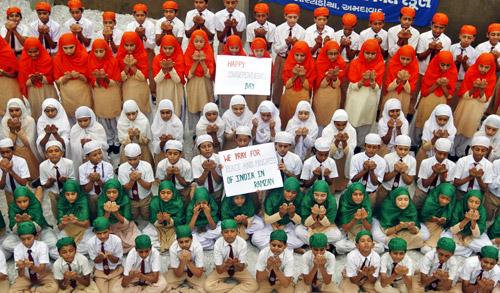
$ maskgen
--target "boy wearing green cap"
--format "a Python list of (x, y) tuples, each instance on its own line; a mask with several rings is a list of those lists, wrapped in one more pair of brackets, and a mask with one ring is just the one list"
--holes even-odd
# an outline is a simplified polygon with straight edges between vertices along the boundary
[(59, 288), (59, 292), (99, 293), (99, 290), (94, 282), (91, 278), (91, 276), (93, 269), (88, 260), (85, 256), (77, 252), (76, 243), (72, 237), (65, 237), (58, 240), (56, 245), (60, 256), (55, 262), (53, 266), (53, 271), (54, 277), (58, 282)]
[(205, 280), (204, 271), (204, 255), (202, 245), (195, 239), (193, 239), (191, 228), (187, 225), (180, 225), (176, 227), (176, 240), (169, 249), (170, 259), (170, 267), (165, 277), (168, 281), (167, 290), (176, 290), (184, 284), (188, 285), (192, 290), (203, 293), (205, 292), (204, 287)]
[(119, 292), (122, 290), (126, 293), (140, 292), (147, 293), (152, 293), (161, 292), (167, 288), (167, 282), (165, 279), (160, 273), (160, 252), (155, 248), (153, 248), (150, 237), (146, 235), (140, 235), (135, 238), (135, 247), (128, 253), (124, 268), (124, 275), (121, 284), (117, 283), (113, 289), (114, 292)]
[(412, 280), (414, 273), (414, 269), (413, 262), (410, 257), (406, 254), (407, 248), (407, 244), (405, 240), (401, 238), (395, 237), (388, 242), (389, 252), (383, 254), (381, 258), (380, 271), (380, 277), (375, 284), (375, 291), (382, 293), (388, 292), (388, 293), (411, 292), (412, 288)]
[(336, 260), (334, 254), (326, 250), (328, 245), (328, 241), (327, 236), (323, 233), (316, 233), (310, 236), (309, 241), (312, 250), (306, 252), (302, 257), (304, 264), (304, 268), (300, 280), (297, 284), (295, 291), (295, 293), (326, 292), (340, 292), (340, 291), (337, 285), (333, 280), (333, 275), (335, 271), (335, 264)]
[(274, 290), (281, 293), (290, 293), (294, 292), (294, 285), (293, 281), (294, 271), (294, 258), (292, 250), (287, 248), (287, 233), (283, 230), (276, 230), (271, 233), (270, 238), (269, 246), (261, 250), (258, 257), (256, 265), (256, 278), (259, 286), (258, 293), (270, 293)]
[(58, 288), (57, 284), (52, 275), (49, 268), (50, 263), (49, 256), (49, 247), (42, 241), (35, 240), (37, 233), (35, 225), (33, 222), (22, 222), (17, 225), (17, 232), (22, 241), (14, 248), (14, 258), (16, 265), (18, 275), (11, 287), (10, 292), (20, 292), (31, 291), (32, 287), (36, 286), (36, 292), (45, 293), (53, 293), (57, 292)]
[[(214, 247), (214, 261), (216, 268), (207, 278), (204, 288), (208, 292), (220, 293), (233, 291), (234, 292), (254, 292), (258, 289), (258, 285), (246, 268), (247, 254), (247, 244), (245, 240), (238, 235), (238, 226), (235, 220), (231, 219), (222, 220), (221, 226), (222, 232), (222, 237), (216, 240)], [(225, 282), (228, 278), (236, 280), (238, 284)]]
[(93, 226), (95, 235), (88, 242), (88, 254), (90, 258), (94, 263), (95, 267), (94, 275), (96, 284), (101, 293), (105, 293), (112, 292), (112, 290), (116, 284), (120, 284), (122, 279), (123, 267), (121, 266), (123, 257), (123, 248), (121, 239), (117, 236), (113, 234), (110, 234), (110, 224), (108, 219), (104, 217), (99, 217), (94, 220)]
[(500, 281), (500, 269), (497, 263), (499, 256), (499, 250), (494, 246), (488, 245), (482, 247), (479, 256), (472, 256), (466, 259), (462, 267), (460, 274), (460, 279), (462, 283), (462, 291), (465, 293), (489, 293), (493, 292), (496, 293), (500, 292), (499, 279)]

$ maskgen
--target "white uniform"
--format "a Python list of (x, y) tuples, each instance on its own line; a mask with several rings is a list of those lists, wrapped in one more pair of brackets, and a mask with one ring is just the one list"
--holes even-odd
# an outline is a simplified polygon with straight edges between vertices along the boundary
[(155, 34), (155, 26), (152, 21), (146, 19), (142, 25), (140, 24), (136, 21), (135, 20), (129, 23), (126, 27), (125, 31), (129, 32), (133, 32), (137, 29), (136, 28), (141, 26), (145, 28), (145, 34), (146, 40), (144, 41), (143, 42), (146, 49), (153, 49), (156, 47)]
[[(419, 54), (425, 52), (429, 48), (429, 44), (433, 41), (437, 42), (442, 44), (443, 48), (442, 50), (449, 50), (451, 45), (451, 39), (443, 33), (437, 38), (433, 36), (432, 31), (428, 31), (421, 34), (419, 38), (418, 45), (416, 49), (418, 55)], [(429, 64), (431, 57), (431, 53), (426, 59), (417, 61), (419, 62), (419, 74), (424, 75), (427, 68)]]
[(206, 9), (201, 12), (195, 9), (194, 9), (187, 12), (185, 22), (185, 30), (190, 30), (194, 25), (194, 24), (193, 20), (194, 16), (198, 15), (204, 18), (205, 21), (204, 26), (213, 34), (215, 34), (215, 14), (209, 10), (207, 9)]
[[(400, 47), (397, 43), (399, 39), (398, 36), (399, 33), (402, 29), (401, 25), (397, 25), (392, 27), (388, 30), (388, 42), (389, 56), (393, 56), (397, 51)], [(411, 35), (411, 36), (408, 40), (408, 45), (412, 46), (415, 49), (417, 49), (420, 34), (419, 31), (412, 27), (409, 28)]]
[(380, 44), (381, 49), (385, 51), (389, 50), (388, 49), (388, 33), (386, 30), (382, 29), (377, 33), (370, 27), (361, 32), (360, 35), (359, 33), (360, 37), (359, 44), (360, 42), (360, 47), (363, 45), (366, 40), (376, 38), (380, 38), (383, 40)]
[[(394, 172), (394, 165), (401, 160), (408, 166), (407, 174), (410, 176), (416, 176), (416, 167), (417, 163), (415, 158), (411, 155), (407, 155), (401, 159), (396, 152), (392, 152), (384, 156), (386, 163), (386, 173)], [(395, 187), (408, 186), (403, 179), (401, 175), (396, 185), (394, 185), (395, 177), (387, 181), (382, 181), (382, 186), (388, 191), (392, 190), (393, 184)]]
[[(454, 61), (456, 61), (458, 56), (462, 55), (463, 57), (467, 56), (468, 57), (467, 64), (469, 67), (473, 65), (477, 59), (478, 55), (475, 49), (471, 46), (464, 48), (461, 47), (460, 43), (456, 43), (450, 46), (450, 50), (453, 56)], [(465, 73), (464, 69), (462, 65), (461, 64), (459, 69), (458, 76), (458, 81), (462, 81), (464, 79)]]
[(43, 38), (42, 45), (42, 46), (46, 48), (49, 53), (54, 54), (57, 52), (57, 43), (60, 37), (61, 33), (61, 28), (60, 24), (55, 21), (51, 19), (45, 24), (43, 24), (39, 19), (35, 21), (34, 21), (29, 24), (29, 30), (28, 35), (34, 37), (39, 38), (38, 26), (42, 25), (46, 25), (49, 29), (49, 35), (52, 40), (52, 41), (56, 43), (56, 47), (52, 49), (48, 47), (48, 42), (47, 44)]
[(273, 51), (278, 55), (285, 58), (292, 46), (289, 47), (286, 43), (286, 39), (291, 35), (291, 37), (295, 37), (297, 40), (301, 40), (305, 39), (305, 29), (297, 23), (292, 28), (286, 22), (277, 26), (275, 33), (275, 37), (273, 43)]
[[(350, 39), (351, 41), (350, 49), (354, 51), (359, 51), (360, 49), (360, 35), (357, 33), (353, 31), (349, 36), (345, 36), (344, 34), (344, 30), (342, 29), (343, 30), (339, 30), (334, 33), (334, 40), (340, 45), (341, 41), (343, 37), (346, 38)], [(342, 50), (342, 51), (341, 55), (346, 62), (349, 62), (349, 59), (347, 57), (346, 50)]]
[[(159, 162), (157, 166), (156, 174), (156, 178), (157, 178), (161, 181), (165, 180), (167, 174), (166, 172), (168, 167), (173, 166), (177, 167), (180, 171), (180, 175), (189, 183), (193, 180), (190, 163), (186, 160), (184, 158), (180, 158), (175, 164), (171, 164), (168, 159), (164, 159)], [(181, 190), (187, 188), (180, 184), (178, 178), (175, 178), (175, 185), (178, 190)]]
[[(368, 157), (365, 152), (363, 152), (354, 155), (351, 159), (350, 174), (349, 176), (352, 184), (352, 178), (363, 170), (363, 166), (364, 162), (368, 160), (372, 160), (376, 162), (376, 167), (374, 171), (377, 178), (379, 182), (383, 182), (384, 177), (386, 168), (386, 161), (382, 157), (377, 154), (372, 157)], [(374, 185), (369, 177), (368, 178), (365, 183), (363, 178), (358, 180), (364, 184), (368, 193), (376, 192), (378, 185)]]
[[(316, 39), (321, 32), (321, 35), (323, 42), (327, 36), (333, 41), (334, 37), (335, 30), (331, 27), (327, 25), (326, 24), (322, 31), (318, 31), (316, 24), (314, 24), (305, 29), (305, 40), (310, 48), (314, 47), (316, 43), (315, 39)], [(319, 52), (321, 48), (319, 48), (315, 53), (313, 56), (315, 58)]]
[(274, 41), (275, 37), (276, 25), (268, 21), (267, 21), (262, 25), (260, 24), (256, 21), (253, 22), (247, 25), (246, 32), (246, 41), (250, 44), (255, 38), (255, 30), (259, 28), (262, 28), (266, 30), (266, 35), (265, 35), (267, 43), (271, 43)]
[[(66, 33), (71, 32), (71, 28), (70, 30), (71, 25), (72, 25), (76, 23), (80, 25), (82, 29), (82, 33), (84, 37), (91, 40), (94, 39), (94, 23), (88, 19), (82, 16), (80, 20), (78, 21), (77, 21), (73, 18), (68, 19), (63, 25), (61, 29), (61, 33)], [(86, 48), (87, 52), (91, 50), (91, 42)]]

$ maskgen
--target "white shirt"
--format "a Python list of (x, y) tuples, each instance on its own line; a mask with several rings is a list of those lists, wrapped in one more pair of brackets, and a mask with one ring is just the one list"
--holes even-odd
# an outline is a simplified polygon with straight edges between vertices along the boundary
[[(303, 254), (302, 259), (304, 264), (302, 273), (303, 275), (307, 275), (311, 272), (314, 265), (314, 256), (311, 250), (309, 250)], [(335, 272), (335, 261), (336, 263), (335, 255), (328, 251), (327, 252), (326, 250), (324, 255), (326, 259), (326, 263), (325, 266), (327, 274), (332, 275), (332, 277)], [(323, 276), (318, 270), (318, 279), (322, 280)]]
[[(141, 179), (149, 183), (153, 183), (155, 179), (153, 169), (150, 163), (142, 160), (140, 160), (138, 165), (135, 169), (127, 162), (123, 163), (119, 166), (118, 173), (118, 179), (122, 185), (127, 184), (130, 180), (130, 174), (134, 169), (141, 173)], [(137, 182), (138, 188), (138, 195), (141, 200), (145, 198), (151, 194), (151, 189), (145, 189), (142, 185)], [(133, 199), (132, 190), (128, 190), (127, 192), (130, 198)]]
[[(199, 242), (199, 241), (194, 238), (192, 238), (191, 246), (189, 248), (193, 262), (197, 268), (204, 268), (204, 255), (203, 248)], [(170, 267), (175, 269), (179, 267), (180, 263), (179, 256), (182, 250), (179, 246), (177, 241), (174, 241), (169, 249), (170, 261)]]
[(61, 257), (58, 258), (53, 265), (53, 269), (52, 267), (54, 278), (57, 280), (64, 280), (64, 272), (69, 271), (69, 267), (71, 267), (71, 271), (75, 271), (78, 276), (85, 276), (90, 275), (93, 271), (93, 267), (91, 266), (87, 257), (77, 252), (72, 262), (68, 263)]
[[(124, 32), (118, 28), (116, 27), (115, 27), (112, 32), (112, 37), (113, 43), (117, 46), (119, 46), (121, 42), (122, 37)], [(101, 30), (96, 34), (96, 38), (104, 39), (103, 31)]]
[[(389, 54), (391, 57), (398, 51), (400, 47), (397, 43), (399, 39), (398, 36), (399, 33), (402, 29), (401, 25), (397, 25), (392, 27), (388, 30), (388, 46)], [(415, 49), (417, 49), (420, 34), (418, 30), (412, 27), (409, 28), (411, 35), (411, 36), (408, 40), (408, 45), (412, 46)]]
[[(216, 12), (215, 15), (215, 27), (216, 31), (221, 32), (223, 31), (225, 26), (224, 23), (226, 20), (230, 18), (229, 15), (230, 13), (225, 9)], [(236, 9), (230, 14), (232, 15), (231, 19), (234, 18), (238, 22), (236, 28), (237, 32), (242, 32), (245, 30), (246, 26), (246, 17), (244, 13)], [(224, 36), (224, 41), (226, 37), (227, 36)]]
[[(493, 51), (495, 51), (500, 52), (500, 42), (499, 42), (494, 46), (489, 42), (491, 41), (486, 41), (475, 47), (477, 48), (475, 48), (478, 55), (478, 56), (483, 53), (489, 53)], [(500, 56), (496, 61), (500, 63)]]
[(215, 14), (209, 10), (207, 9), (206, 9), (201, 12), (200, 12), (196, 9), (194, 9), (187, 12), (185, 22), (185, 30), (190, 30), (194, 25), (193, 18), (197, 15), (202, 16), (205, 21), (204, 26), (213, 34), (215, 34)]
[(378, 278), (379, 274), (380, 266), (380, 257), (377, 253), (372, 250), (370, 254), (366, 257), (361, 254), (357, 248), (347, 254), (346, 265), (345, 269), (346, 271), (346, 276), (349, 278), (357, 276), (359, 270), (363, 267), (371, 266), (376, 267), (372, 277)]
[[(317, 28), (316, 24), (314, 24), (305, 29), (305, 37), (304, 41), (306, 41), (307, 42), (309, 47), (311, 48), (315, 46), (316, 42), (315, 40), (319, 34), (320, 33)], [(335, 30), (331, 27), (327, 25), (326, 24), (324, 28), (321, 32), (321, 36), (323, 40), (324, 41), (327, 36), (333, 41), (334, 37)], [(319, 52), (321, 48), (318, 48), (318, 49), (312, 57), (316, 57)]]
[(382, 39), (382, 41), (380, 44), (381, 49), (385, 51), (389, 50), (388, 49), (388, 33), (386, 30), (382, 29), (377, 33), (373, 31), (374, 30), (370, 27), (361, 32), (360, 34), (360, 38), (359, 43), (360, 41), (360, 48), (366, 40), (371, 39), (378, 37)]
[[(57, 169), (59, 172), (61, 177), (66, 177), (69, 179), (75, 179), (74, 168), (73, 161), (69, 159), (62, 157), (55, 165), (48, 159), (44, 161), (39, 165), (40, 175), (40, 184), (45, 185), (49, 178), (57, 179)], [(45, 190), (54, 193), (59, 194), (60, 191), (56, 180), (53, 186)]]
[[(79, 168), (79, 180), (81, 185), (86, 185), (90, 181), (88, 175), (95, 172), (99, 174), (102, 182), (105, 182), (109, 180), (114, 178), (114, 171), (113, 167), (109, 162), (103, 161), (94, 166), (90, 161), (83, 163)], [(96, 195), (95, 188), (95, 183), (92, 189), (88, 194), (91, 195)], [(96, 168), (94, 172), (94, 167)], [(101, 189), (102, 191), (102, 186)]]
[[(161, 265), (160, 264), (160, 253), (156, 248), (152, 247), (150, 253), (144, 260), (144, 266), (145, 270), (144, 270), (146, 274), (156, 272), (160, 272)], [(143, 260), (139, 255), (134, 247), (128, 254), (124, 265), (124, 269), (123, 274), (127, 277), (132, 270), (141, 271), (141, 264)]]
[(0, 274), (7, 275), (8, 275), (7, 270), (7, 266), (5, 256), (2, 250), (0, 250)]
[(231, 243), (226, 242), (223, 236), (217, 239), (214, 245), (214, 261), (215, 265), (221, 266), (225, 260), (229, 258), (230, 249), (229, 245), (231, 245), (233, 252), (234, 257), (232, 258), (238, 259), (240, 263), (247, 264), (247, 242), (240, 237), (241, 236), (236, 236), (236, 239)]
[[(165, 180), (167, 173), (167, 168), (171, 166), (177, 167), (180, 171), (180, 175), (184, 178), (186, 182), (190, 183), (193, 179), (191, 170), (191, 166), (189, 162), (183, 158), (181, 158), (174, 164), (170, 163), (166, 157), (158, 163), (156, 173), (156, 177), (161, 181)], [(176, 188), (179, 190), (186, 188), (186, 187), (180, 184), (178, 179), (176, 175), (175, 182)]]
[[(419, 271), (424, 274), (428, 276), (432, 276), (434, 272), (438, 269), (440, 264), (437, 251), (434, 249), (425, 254), (420, 261)], [(458, 261), (454, 255), (449, 260), (442, 265), (441, 270), (447, 272), (449, 276), (449, 280), (456, 282), (458, 275), (459, 265)]]
[[(399, 156), (396, 152), (392, 152), (384, 156), (384, 160), (386, 161), (386, 168), (385, 173), (389, 173), (394, 171), (394, 165), (402, 159)], [(403, 162), (408, 166), (407, 174), (410, 176), (416, 176), (416, 167), (417, 163), (415, 158), (409, 154), (402, 158)], [(393, 184), (396, 178), (395, 177), (387, 181), (382, 182), (383, 187), (387, 190), (392, 190)], [(408, 186), (404, 181), (401, 175), (397, 187), (402, 186)]]
[[(292, 250), (286, 249), (278, 256), (281, 262), (280, 269), (286, 277), (294, 277), (294, 256)], [(275, 255), (271, 251), (268, 246), (260, 251), (258, 257), (257, 262), (255, 266), (257, 271), (264, 272), (266, 271), (267, 263), (268, 258)]]
[[(13, 172), (23, 179), (27, 179), (31, 177), (29, 170), (26, 160), (24, 158), (13, 155), (11, 160), (12, 168)], [(11, 187), (10, 173), (9, 175), (7, 172), (4, 191), (10, 192), (12, 193), (13, 191)], [(13, 178), (15, 183), (16, 188), (21, 185)], [(3, 172), (0, 168), (0, 177), (3, 176)]]
[[(108, 266), (111, 271), (116, 269), (120, 265), (122, 264), (123, 256), (123, 248), (121, 239), (117, 236), (113, 234), (110, 234), (108, 239), (104, 243), (104, 248), (105, 252), (110, 253), (114, 256), (118, 258), (118, 262), (114, 263), (108, 259)], [(89, 257), (92, 261), (98, 256), (101, 251), (101, 240), (98, 239), (97, 236), (94, 236), (88, 240), (88, 253)], [(95, 268), (102, 271), (104, 270), (102, 261), (101, 263), (95, 263)]]
[[(16, 28), (17, 32), (22, 36), (24, 37), (29, 36), (29, 30), (30, 30), (28, 26), (22, 23), (19, 23)], [(14, 37), (15, 42), (14, 51), (17, 53), (21, 52), (23, 48), (23, 46), (15, 36)], [(4, 24), (0, 29), (0, 34), (4, 39), (6, 36), (8, 31)], [(11, 48), (11, 44), (10, 40), (6, 40), (7, 43)]]
[[(61, 28), (60, 24), (55, 21), (51, 19), (49, 19), (49, 21), (45, 24), (49, 29), (49, 35), (53, 42), (57, 43), (60, 37), (61, 33)], [(38, 29), (39, 25), (43, 25), (43, 23), (38, 19), (38, 20), (34, 21), (29, 24), (29, 33), (28, 31), (29, 36), (32, 36), (38, 38), (39, 34)], [(47, 49), (48, 45), (48, 43), (46, 47), (45, 40), (44, 38), (42, 41), (42, 45), (46, 48), (48, 52), (53, 54), (57, 52), (57, 46), (53, 49)]]
[[(493, 166), (491, 162), (484, 158), (479, 162), (477, 163), (473, 160), (473, 155), (469, 155), (461, 158), (457, 161), (454, 174), (454, 178), (462, 179), (469, 176), (469, 169), (473, 168), (475, 163), (477, 164), (476, 169), (481, 169), (485, 172), (482, 177), (484, 183), (489, 184), (493, 181)], [(467, 193), (467, 187), (468, 189), (469, 182), (467, 182), (457, 188)], [(480, 189), (478, 182), (474, 179), (473, 189)]]
[(500, 159), (496, 159), (498, 160), (493, 161), (492, 165), (493, 167), (493, 179), (491, 183), (488, 187), (489, 187), (490, 192), (494, 195), (498, 197), (500, 197)]
[(268, 43), (273, 42), (273, 41), (275, 37), (276, 25), (268, 21), (267, 21), (262, 25), (260, 24), (256, 21), (253, 22), (247, 25), (246, 32), (246, 41), (250, 44), (255, 38), (255, 30), (262, 27), (266, 30), (266, 34), (265, 36), (266, 40)]
[[(219, 154), (212, 154), (212, 156), (208, 159), (201, 155), (198, 155), (193, 158), (191, 163), (192, 173), (192, 178), (194, 179), (198, 179), (203, 174), (204, 170), (202, 166), (203, 163), (208, 160), (214, 160), (217, 166), (214, 171), (220, 176), (222, 177), (222, 173), (219, 167), (220, 161), (218, 155)], [(213, 175), (212, 174), (212, 179), (214, 191), (218, 191), (222, 189), (223, 184), (222, 179), (220, 183), (218, 183), (213, 179)], [(208, 189), (208, 175), (207, 178), (204, 183), (203, 186)]]
[[(450, 46), (450, 50), (453, 56), (454, 61), (458, 60), (457, 59), (457, 56), (461, 55), (463, 56), (467, 56), (468, 58), (467, 62), (468, 66), (472, 66), (475, 62), (478, 56), (478, 55), (475, 49), (471, 46), (464, 48), (461, 47), (460, 43), (456, 43)], [(465, 73), (464, 68), (461, 64), (460, 67), (458, 74), (458, 80), (461, 81), (464, 79)], [(463, 52), (462, 54), (462, 50), (463, 48)]]
[[(389, 252), (387, 252), (382, 255), (380, 262), (380, 273), (384, 273), (388, 276), (390, 276), (393, 270), (394, 262)], [(407, 268), (408, 268), (408, 272), (406, 275), (411, 277), (414, 273), (414, 267), (413, 262), (406, 252), (403, 258), (397, 265), (398, 266), (403, 266)], [(398, 277), (398, 279), (396, 280), (402, 279)]]
[(298, 155), (290, 151), (288, 151), (284, 157), (282, 157), (276, 152), (278, 160), (278, 164), (279, 163), (283, 160), (287, 170), (296, 176), (300, 175), (301, 174), (302, 166), (302, 161)]
[[(153, 22), (147, 19), (146, 19), (142, 25), (145, 29), (145, 34), (146, 40), (144, 41), (143, 42), (146, 49), (153, 49), (156, 47), (155, 34), (155, 26)], [(135, 32), (136, 28), (140, 26), (138, 22), (134, 20), (127, 25), (125, 31), (129, 32)]]
[[(45, 264), (46, 266), (50, 266), (49, 253), (49, 249), (46, 243), (42, 241), (35, 240), (31, 248), (28, 248), (22, 243), (17, 244), (14, 249), (14, 261), (16, 262), (22, 260), (28, 260), (29, 256), (28, 255), (28, 250), (31, 250), (31, 256), (33, 257), (33, 261), (35, 266), (39, 266), (41, 264)], [(29, 272), (28, 268), (24, 268), (24, 273), (25, 277), (29, 278)]]
[(317, 159), (316, 156), (313, 156), (305, 160), (302, 170), (301, 174), (300, 179), (305, 180), (310, 180), (313, 176), (313, 171), (319, 166), (322, 170), (322, 175), (325, 176), (324, 171), (324, 170), (328, 168), (331, 172), (329, 176), (328, 176), (330, 179), (337, 178), (338, 174), (336, 164), (334, 160), (330, 157), (328, 157), (325, 161), (320, 163)]
[[(82, 33), (85, 38), (92, 40), (94, 37), (94, 23), (88, 19), (82, 16), (80, 20), (78, 21), (79, 25), (80, 25), (82, 29)], [(63, 25), (61, 29), (61, 33), (71, 32), (70, 26), (78, 22), (77, 21), (73, 18), (69, 18)], [(87, 52), (91, 50), (91, 42), (86, 48)]]
[[(183, 38), (185, 34), (185, 28), (184, 23), (178, 18), (176, 17), (169, 23), (173, 26), (172, 33), (176, 38)], [(161, 35), (163, 31), (161, 27), (162, 23), (168, 20), (164, 17), (163, 17), (156, 21), (155, 30), (155, 34), (160, 35)]]
[[(433, 40), (437, 42), (442, 44), (443, 48), (442, 50), (449, 50), (451, 45), (451, 39), (443, 33), (439, 37), (435, 38), (434, 37), (431, 30), (421, 34), (419, 37), (418, 45), (416, 49), (417, 54), (425, 52), (429, 47), (429, 45)], [(426, 71), (431, 58), (431, 53), (426, 59), (417, 61), (419, 62), (419, 74), (424, 75)]]
[[(339, 30), (334, 33), (334, 40), (340, 45), (342, 37), (350, 39), (351, 41), (350, 49), (355, 51), (359, 51), (360, 49), (360, 35), (357, 33), (353, 31), (349, 36), (345, 36), (344, 33), (343, 29)], [(348, 58), (347, 59), (346, 49), (343, 49), (341, 55), (343, 57), (346, 62), (350, 62)]]
[[(297, 38), (297, 40), (303, 40), (305, 37), (305, 29), (297, 23), (292, 27), (289, 26), (287, 22), (278, 25), (275, 32), (275, 37), (273, 43), (273, 49), (276, 54), (282, 56), (280, 57), (285, 57), (289, 50), (286, 41), (290, 33), (291, 28), (291, 36)], [(293, 46), (290, 46), (290, 50), (291, 48)]]
[(496, 264), (491, 270), (487, 271), (483, 271), (479, 258), (479, 256), (471, 256), (465, 260), (462, 266), (462, 270), (460, 272), (460, 278), (465, 281), (468, 281), (474, 285), (477, 281), (478, 276), (482, 273), (482, 279), (487, 279), (491, 280), (495, 282), (495, 286), (497, 286), (500, 279), (500, 267)]
[[(374, 172), (379, 182), (383, 182), (384, 177), (386, 169), (386, 161), (381, 157), (377, 154), (370, 158), (363, 152), (354, 155), (351, 159), (350, 168), (350, 172), (349, 176), (352, 184), (352, 178), (363, 170), (363, 165), (365, 161), (370, 160), (375, 161), (376, 165)], [(374, 185), (371, 180), (369, 175), (366, 184), (366, 192), (374, 192), (378, 187), (378, 185)], [(363, 183), (363, 177), (358, 181)]]
[[(429, 189), (429, 187), (423, 187), (422, 180), (430, 177), (433, 173), (432, 166), (438, 163), (437, 159), (433, 156), (423, 160), (421, 163), (419, 170), (417, 184), (418, 188), (426, 193)], [(442, 163), (446, 166), (447, 170), (447, 174), (446, 178), (447, 182), (453, 183), (455, 168), (455, 163), (450, 160), (446, 158)], [(442, 183), (439, 175), (435, 185), (433, 188), (437, 186)]]

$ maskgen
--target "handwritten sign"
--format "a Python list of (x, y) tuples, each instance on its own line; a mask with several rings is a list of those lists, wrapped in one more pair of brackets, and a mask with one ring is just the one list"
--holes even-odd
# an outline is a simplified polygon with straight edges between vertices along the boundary
[(269, 143), (241, 148), (236, 148), (231, 150), (219, 152), (220, 161), (223, 166), (222, 171), (225, 194), (229, 197), (254, 192), (258, 190), (267, 190), (282, 187), (283, 185), (281, 174), (278, 168), (278, 162), (273, 143)]
[(270, 91), (272, 64), (271, 58), (260, 58), (241, 56), (218, 55), (216, 59), (215, 95), (232, 95), (236, 94), (245, 95), (270, 95)]

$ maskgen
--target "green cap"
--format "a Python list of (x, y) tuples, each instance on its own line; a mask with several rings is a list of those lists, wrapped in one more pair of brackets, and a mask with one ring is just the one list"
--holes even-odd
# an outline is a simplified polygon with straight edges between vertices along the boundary
[(330, 189), (330, 188), (327, 182), (323, 180), (317, 180), (313, 185), (313, 192), (318, 192), (329, 193)]
[(231, 219), (225, 219), (227, 220), (223, 220), (221, 224), (221, 228), (222, 230), (231, 229), (237, 229), (237, 224), (235, 220)]
[(187, 225), (179, 225), (181, 226), (177, 226), (175, 230), (176, 230), (176, 235), (177, 239), (182, 238), (183, 238), (187, 237), (192, 238), (192, 232), (191, 228)]
[(498, 260), (499, 254), (499, 250), (497, 247), (490, 245), (486, 246), (483, 246), (480, 253), (482, 258), (490, 258), (496, 260)]
[(388, 244), (389, 251), (402, 251), (406, 252), (407, 250), (407, 243), (404, 239), (397, 237), (395, 237), (390, 240)]
[(451, 238), (447, 237), (442, 237), (438, 240), (437, 244), (437, 248), (442, 249), (449, 252), (453, 254), (455, 253), (456, 245), (455, 241)]
[(81, 190), (80, 184), (75, 180), (73, 179), (69, 179), (65, 181), (63, 185), (63, 192), (80, 192)]
[(73, 238), (71, 237), (65, 237), (60, 239), (59, 239), (56, 244), (56, 246), (58, 250), (59, 251), (62, 247), (71, 245), (75, 247), (76, 249), (76, 244)]
[(271, 233), (270, 237), (270, 241), (276, 240), (281, 241), (285, 243), (287, 242), (287, 235), (285, 231), (283, 230), (275, 230)]
[(309, 239), (310, 246), (313, 248), (324, 248), (328, 245), (328, 241), (327, 236), (323, 233), (316, 233), (312, 235), (311, 235)]
[(105, 230), (109, 229), (110, 224), (109, 223), (109, 219), (105, 217), (99, 217), (94, 220), (93, 225), (95, 232), (101, 232)]
[(136, 250), (139, 250), (148, 249), (152, 247), (151, 240), (149, 236), (144, 234), (136, 237), (135, 242), (135, 246)]
[(362, 230), (358, 232), (355, 238), (356, 243), (358, 243), (359, 239), (363, 236), (368, 235), (373, 241), (373, 237), (372, 235), (369, 231), (365, 230)]
[(17, 233), (19, 236), (24, 235), (30, 234), (35, 235), (36, 233), (36, 228), (33, 222), (22, 222), (18, 224), (17, 225)]
[(193, 197), (195, 203), (198, 203), (204, 201), (208, 201), (209, 199), (209, 193), (207, 189), (203, 187), (197, 187), (195, 191)]
[(14, 191), (13, 195), (14, 199), (16, 199), (20, 197), (28, 197), (33, 194), (31, 190), (25, 186), (17, 186)]

